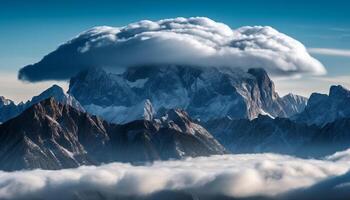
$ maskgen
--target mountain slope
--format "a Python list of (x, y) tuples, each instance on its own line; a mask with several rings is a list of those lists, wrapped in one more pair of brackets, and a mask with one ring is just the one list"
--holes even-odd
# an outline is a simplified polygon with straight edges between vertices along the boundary
[[(139, 119), (143, 112), (142, 106), (146, 100), (152, 101), (153, 107), (156, 112), (163, 109), (182, 108), (186, 110), (192, 117), (206, 121), (212, 119), (226, 117), (252, 119), (263, 113), (268, 114), (274, 117), (278, 116), (287, 117), (301, 111), (303, 102), (295, 101), (296, 102), (286, 101), (275, 92), (274, 84), (263, 69), (251, 69), (247, 72), (237, 68), (217, 67), (206, 68), (186, 66), (172, 66), (153, 66), (131, 67), (121, 74), (113, 74), (105, 72), (101, 69), (93, 68), (82, 72), (71, 79), (68, 93), (75, 97), (83, 106), (89, 112), (98, 115), (111, 122), (126, 123), (135, 119)], [(297, 104), (293, 106), (294, 110), (286, 109), (286, 104), (290, 103)], [(129, 116), (127, 119), (123, 116)]]
[(225, 149), (202, 127), (191, 120), (186, 113), (180, 110), (169, 110), (164, 117), (150, 121), (146, 120), (134, 121), (124, 125), (117, 125), (108, 123), (78, 110), (66, 104), (60, 104), (53, 97), (32, 106), (16, 117), (6, 122), (0, 126), (0, 170), (13, 170), (39, 168), (48, 169), (57, 169), (75, 167), (82, 165), (98, 164), (115, 161), (136, 162), (152, 161), (160, 159), (179, 158), (190, 156), (203, 156), (226, 153)]
[(308, 103), (303, 112), (292, 117), (295, 120), (299, 122), (304, 122), (310, 124), (314, 124), (322, 126), (330, 122), (343, 118), (350, 117), (350, 91), (343, 87), (339, 85), (337, 86), (331, 86), (330, 88), (329, 95), (324, 94), (314, 93), (310, 96)]

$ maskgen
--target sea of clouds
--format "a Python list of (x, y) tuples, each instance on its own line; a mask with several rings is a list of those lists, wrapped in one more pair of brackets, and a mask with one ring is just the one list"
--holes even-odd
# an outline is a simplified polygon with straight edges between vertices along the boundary
[(245, 69), (261, 67), (266, 69), (273, 76), (299, 76), (305, 74), (319, 75), (326, 73), (324, 66), (317, 60), (309, 55), (307, 50), (302, 43), (268, 26), (246, 26), (235, 29), (231, 28), (225, 24), (217, 22), (205, 17), (184, 18), (180, 17), (156, 21), (144, 20), (121, 27), (111, 27), (105, 26), (93, 28), (82, 33), (60, 46), (54, 51), (45, 56), (42, 60), (34, 64), (23, 67), (18, 74), (19, 79), (33, 82), (45, 80), (66, 80), (80, 71), (89, 67), (103, 67), (115, 71), (120, 71), (130, 66), (155, 65), (163, 64), (168, 65), (187, 65), (203, 67), (219, 66), (238, 67)]
[[(284, 155), (272, 154), (244, 154), (191, 158), (175, 161), (160, 161), (149, 165), (135, 166), (124, 163), (114, 163), (97, 166), (84, 166), (74, 169), (68, 169), (52, 171), (48, 170), (38, 170), (7, 172), (0, 171), (0, 199), (80, 199), (76, 197), (85, 194), (92, 199), (111, 199), (118, 196), (148, 196), (161, 191), (183, 192), (197, 198), (213, 195), (240, 198), (256, 196), (262, 196), (283, 198), (289, 196), (290, 191), (298, 191), (302, 188), (306, 188), (320, 182), (334, 178), (347, 172), (350, 167), (350, 150), (327, 157), (321, 160), (309, 159), (303, 159)], [(341, 181), (326, 187), (349, 189), (350, 178)], [(98, 194), (97, 197), (91, 194)]]

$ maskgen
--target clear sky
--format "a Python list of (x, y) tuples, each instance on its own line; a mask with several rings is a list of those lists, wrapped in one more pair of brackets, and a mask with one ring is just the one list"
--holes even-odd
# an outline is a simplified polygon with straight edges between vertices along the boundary
[[(271, 1), (252, 0), (246, 1), (223, 1), (219, 0), (211, 1), (204, 0), (200, 1), (180, 0), (174, 1), (144, 1), (140, 0), (136, 1), (82, 1), (78, 0), (70, 1), (61, 0), (57, 1), (10, 1), (2, 0), (0, 6), (0, 94), (17, 101), (27, 100), (28, 99), (53, 83), (54, 82), (34, 83), (24, 83), (16, 80), (18, 69), (24, 66), (38, 61), (44, 56), (55, 49), (61, 44), (85, 30), (95, 26), (105, 25), (112, 26), (123, 26), (129, 23), (144, 19), (157, 20), (165, 18), (200, 16), (205, 16), (217, 21), (222, 22), (234, 28), (246, 25), (268, 25), (302, 42), (306, 47), (310, 49), (310, 53), (324, 64), (328, 71), (327, 75), (320, 77), (305, 77), (301, 79), (282, 80), (278, 79), (274, 80), (279, 93), (284, 94), (291, 92), (308, 96), (312, 91), (327, 92), (330, 84), (340, 84), (350, 87), (350, 1), (342, 0), (325, 1), (303, 0), (285, 1), (281, 0)], [(60, 81), (60, 85), (67, 85)]]

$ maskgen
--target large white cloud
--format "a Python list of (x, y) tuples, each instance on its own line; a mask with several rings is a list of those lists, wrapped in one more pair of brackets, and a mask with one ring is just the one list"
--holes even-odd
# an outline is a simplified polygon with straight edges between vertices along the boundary
[(273, 154), (245, 154), (192, 158), (180, 161), (172, 161), (156, 162), (152, 165), (142, 166), (133, 166), (129, 164), (113, 163), (100, 166), (86, 166), (78, 168), (53, 171), (40, 170), (9, 172), (0, 172), (0, 199), (72, 199), (86, 194), (92, 198), (93, 194), (106, 199), (118, 196), (145, 196), (162, 191), (184, 192), (196, 197), (215, 195), (222, 195), (230, 197), (247, 197), (259, 195), (265, 195), (269, 196), (278, 195), (299, 188), (307, 187), (327, 178), (345, 173), (350, 167), (349, 151), (333, 155), (323, 160), (303, 159), (288, 156)]
[(178, 18), (161, 20), (156, 22), (145, 20), (119, 28), (103, 26), (94, 28), (82, 33), (75, 38), (62, 45), (56, 50), (44, 57), (40, 62), (22, 68), (19, 73), (19, 78), (23, 80), (36, 81), (52, 79), (67, 79), (82, 69), (89, 67), (102, 67), (119, 70), (129, 66), (160, 64), (175, 64), (199, 66), (225, 66), (246, 68), (259, 67), (265, 68), (272, 74), (285, 76), (308, 73), (317, 75), (325, 73), (325, 68), (321, 63), (309, 55), (305, 47), (298, 41), (268, 26), (249, 26), (233, 29), (226, 25), (204, 17), (197, 17), (193, 18)]

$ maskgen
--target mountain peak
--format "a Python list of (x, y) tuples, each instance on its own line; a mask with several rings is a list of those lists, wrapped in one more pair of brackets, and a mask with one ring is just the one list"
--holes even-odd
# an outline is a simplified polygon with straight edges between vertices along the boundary
[(54, 84), (48, 89), (46, 90), (51, 91), (49, 90), (53, 91), (63, 91), (63, 89), (59, 86), (55, 84)]
[(28, 107), (34, 104), (38, 103), (43, 100), (48, 99), (52, 97), (57, 101), (63, 104), (68, 104), (81, 111), (84, 111), (83, 107), (80, 104), (76, 99), (65, 92), (64, 91), (61, 87), (55, 84), (49, 88), (45, 90), (45, 91), (38, 95), (33, 97), (31, 101), (27, 103), (26, 107)]
[(343, 87), (344, 86), (338, 85), (333, 85), (330, 87), (329, 96), (332, 97), (350, 97), (350, 91)]

